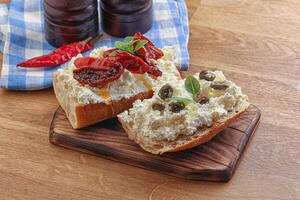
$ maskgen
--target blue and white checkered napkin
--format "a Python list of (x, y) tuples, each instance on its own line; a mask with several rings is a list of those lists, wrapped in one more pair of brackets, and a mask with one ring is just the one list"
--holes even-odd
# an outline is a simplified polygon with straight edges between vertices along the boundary
[[(36, 56), (46, 54), (55, 49), (47, 43), (44, 38), (43, 15), (43, 0), (12, 0), (10, 4), (0, 4), (0, 49), (3, 53), (3, 64), (0, 82), (1, 87), (14, 90), (38, 90), (50, 87), (52, 86), (52, 72), (63, 66), (52, 68), (45, 68), (33, 69), (17, 68), (16, 64), (20, 62)], [(177, 45), (180, 54), (178, 60), (178, 65), (183, 70), (187, 70), (189, 63), (189, 56), (187, 47), (189, 34), (187, 10), (184, 0), (154, 0), (154, 5), (155, 21), (152, 28), (146, 35), (159, 47), (167, 45)], [(115, 41), (120, 39), (106, 35), (94, 46), (98, 47), (103, 46), (113, 46)]]

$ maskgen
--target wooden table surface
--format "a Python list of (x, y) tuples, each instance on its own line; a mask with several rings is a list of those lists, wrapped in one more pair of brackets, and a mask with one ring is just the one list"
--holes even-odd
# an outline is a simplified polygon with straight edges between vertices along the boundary
[(48, 139), (48, 130), (53, 113), (58, 105), (52, 89), (35, 92), (17, 92), (0, 90), (0, 199), (54, 199), (88, 199), (149, 199), (153, 200), (170, 199), (188, 200), (193, 199), (209, 200), (264, 199), (300, 199), (300, 66), (300, 1), (296, 0), (201, 0), (186, 0), (189, 12), (191, 34), (189, 47), (191, 58), (191, 72), (199, 71), (204, 67), (221, 69), (229, 77), (241, 85), (245, 93), (249, 95), (251, 102), (261, 108), (263, 114), (261, 123), (246, 151), (235, 174), (229, 183), (219, 183), (184, 180), (129, 166), (115, 162), (65, 149), (49, 144)]

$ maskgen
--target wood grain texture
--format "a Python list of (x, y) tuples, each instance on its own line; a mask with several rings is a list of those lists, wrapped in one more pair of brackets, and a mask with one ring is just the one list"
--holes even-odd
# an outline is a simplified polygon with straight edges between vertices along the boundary
[(190, 27), (191, 32), (189, 46), (191, 61), (190, 73), (207, 68), (217, 68), (223, 70), (226, 75), (242, 86), (243, 91), (249, 96), (251, 102), (259, 107), (263, 114), (260, 125), (246, 151), (233, 178), (227, 184), (184, 180), (107, 160), (95, 156), (91, 156), (51, 145), (48, 140), (48, 135), (50, 123), (58, 104), (51, 89), (37, 92), (15, 92), (0, 90), (0, 199), (57, 200), (65, 199), (82, 200), (107, 199), (118, 200), (148, 199), (155, 200), (195, 200), (238, 200), (242, 199), (259, 200), (300, 200), (299, 179), (300, 159), (300, 85), (299, 81), (300, 77), (300, 38), (298, 37), (300, 28), (300, 0), (186, 0), (189, 11)]
[(55, 112), (49, 133), (49, 141), (53, 144), (106, 158), (131, 165), (191, 180), (228, 181), (230, 180), (236, 168), (237, 163), (241, 156), (250, 138), (253, 134), (258, 124), (261, 114), (259, 109), (252, 105), (236, 121), (220, 133), (212, 140), (205, 144), (199, 146), (192, 149), (175, 153), (167, 153), (162, 156), (151, 154), (142, 150), (139, 146), (129, 139), (126, 133), (117, 119), (113, 119), (102, 122), (90, 127), (78, 130), (73, 129), (61, 107)]

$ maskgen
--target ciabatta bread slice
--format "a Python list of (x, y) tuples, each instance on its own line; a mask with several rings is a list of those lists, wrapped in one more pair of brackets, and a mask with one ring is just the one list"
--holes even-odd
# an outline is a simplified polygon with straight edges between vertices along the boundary
[[(202, 87), (199, 95), (209, 97), (208, 102), (201, 104), (195, 101), (189, 102), (184, 109), (177, 113), (173, 113), (169, 110), (171, 104), (174, 100), (170, 99), (162, 100), (159, 95), (159, 91), (166, 82), (161, 83), (156, 87), (154, 96), (150, 99), (135, 102), (133, 108), (118, 115), (118, 118), (129, 137), (141, 146), (145, 150), (154, 154), (162, 154), (166, 152), (175, 152), (195, 147), (208, 141), (234, 121), (248, 108), (249, 104), (247, 96), (241, 93), (241, 89), (232, 82), (227, 80), (223, 74), (219, 71), (212, 72), (216, 75), (215, 81), (226, 81), (229, 85), (227, 89), (219, 90), (214, 90), (210, 87), (213, 81), (199, 80)], [(191, 95), (186, 90), (184, 84), (184, 80), (177, 83), (171, 82), (167, 83), (174, 89), (173, 96), (180, 96), (188, 99), (192, 99)], [(153, 110), (153, 105), (162, 105), (158, 110)], [(195, 78), (199, 77), (198, 73)]]
[(248, 108), (249, 104), (248, 102), (245, 102), (240, 105), (227, 117), (222, 118), (222, 122), (215, 122), (212, 127), (201, 127), (191, 136), (181, 136), (176, 139), (176, 141), (168, 142), (170, 141), (162, 140), (160, 141), (152, 140), (146, 137), (137, 137), (138, 134), (135, 129), (126, 122), (119, 116), (119, 120), (130, 139), (134, 140), (136, 142), (145, 150), (151, 153), (156, 154), (162, 154), (166, 152), (175, 152), (184, 150), (192, 148), (199, 145), (207, 142), (210, 140), (224, 129), (233, 122)]
[(147, 91), (138, 93), (128, 98), (123, 98), (118, 100), (106, 102), (92, 103), (83, 104), (85, 103), (79, 103), (73, 97), (66, 94), (72, 92), (68, 88), (63, 86), (62, 87), (58, 80), (57, 82), (59, 74), (56, 71), (53, 75), (53, 86), (55, 93), (57, 99), (60, 105), (65, 112), (68, 119), (74, 129), (82, 128), (96, 123), (113, 117), (127, 109), (128, 109), (132, 106), (133, 102), (139, 99), (151, 98), (153, 94), (152, 90)]
[[(64, 110), (71, 124), (74, 129), (79, 129), (116, 116), (118, 114), (132, 107), (133, 102), (139, 99), (151, 98), (153, 94), (153, 85), (157, 80), (147, 74), (140, 75), (138, 74), (134, 74), (126, 70), (122, 76), (117, 80), (110, 83), (105, 87), (101, 89), (81, 84), (73, 78), (73, 71), (75, 67), (73, 63), (76, 58), (73, 58), (66, 68), (58, 70), (59, 71), (53, 73), (53, 86), (56, 97), (63, 110)], [(157, 66), (163, 73), (163, 75), (157, 79), (167, 79), (170, 77), (176, 77), (176, 79), (182, 79), (175, 65), (175, 56), (176, 52), (174, 47), (168, 47), (163, 49), (165, 56), (157, 61)], [(100, 49), (93, 51), (90, 56), (95, 57), (102, 57), (103, 51), (108, 48), (100, 48)]]

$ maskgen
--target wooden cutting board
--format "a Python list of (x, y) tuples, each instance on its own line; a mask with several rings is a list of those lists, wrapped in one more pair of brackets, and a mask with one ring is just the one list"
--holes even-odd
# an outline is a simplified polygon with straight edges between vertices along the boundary
[(53, 144), (106, 158), (139, 167), (187, 179), (217, 181), (226, 181), (230, 180), (243, 153), (250, 138), (253, 134), (259, 122), (261, 114), (260, 110), (252, 104), (246, 112), (241, 115), (239, 119), (224, 130), (209, 142), (189, 150), (175, 153), (168, 153), (161, 156), (157, 155), (153, 155), (142, 150), (139, 146), (129, 139), (116, 118), (102, 122), (90, 127), (79, 130), (74, 130), (69, 123), (63, 110), (59, 107), (55, 113), (50, 129), (50, 142)]

